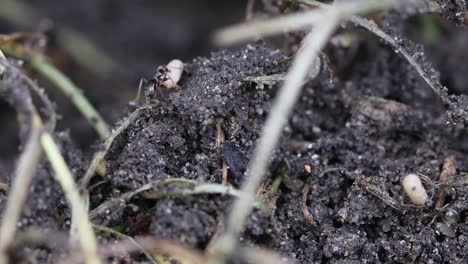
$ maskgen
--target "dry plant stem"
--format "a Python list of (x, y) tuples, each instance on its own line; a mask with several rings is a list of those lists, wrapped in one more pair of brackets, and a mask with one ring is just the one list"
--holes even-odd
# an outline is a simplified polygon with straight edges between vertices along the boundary
[[(266, 20), (235, 25), (219, 31), (215, 33), (214, 40), (217, 44), (222, 45), (232, 44), (244, 41), (273, 35), (286, 32), (308, 29), (319, 24), (330, 17), (324, 18), (323, 17), (324, 10), (309, 10), (309, 11), (293, 14), (286, 15)], [(364, 0), (360, 1), (342, 1), (345, 2), (333, 6), (333, 11), (340, 12), (347, 14), (351, 14), (364, 13), (380, 9), (398, 4), (401, 1), (387, 0)]]
[(5, 192), (8, 191), (9, 187), (10, 186), (6, 183), (0, 181), (0, 190), (5, 191)]
[[(166, 192), (162, 191), (163, 192), (147, 192), (142, 194), (143, 197), (147, 199), (160, 199), (166, 197), (174, 197), (190, 195), (201, 194), (215, 194), (230, 195), (236, 197), (241, 197), (245, 195), (242, 192), (236, 189), (229, 185), (228, 186), (220, 184), (211, 184), (207, 183), (205, 184), (198, 184), (194, 186), (186, 188), (182, 188), (178, 190)], [(258, 200), (254, 200), (253, 205), (260, 208), (264, 207), (262, 203)]]
[[(45, 93), (44, 90), (39, 87), (36, 82), (35, 82), (30, 78), (19, 68), (13, 65), (9, 64), (10, 70), (14, 71), (14, 73), (19, 75), (24, 82), (28, 85), (28, 88), (32, 90), (37, 95), (44, 105), (46, 107), (48, 120), (45, 122), (44, 127), (47, 131), (52, 132), (54, 131), (57, 117), (53, 104)], [(0, 60), (1, 62), (1, 57)]]
[(32, 117), (31, 131), (23, 152), (20, 157), (13, 178), (12, 176), (13, 181), (7, 201), (6, 209), (3, 213), (3, 220), (0, 229), (0, 263), (8, 263), (7, 251), (14, 239), (17, 223), (20, 217), (22, 207), (26, 199), (30, 185), (40, 159), (41, 153), (41, 149), (39, 145), (39, 140), (42, 130), (41, 122), (37, 115)]
[(107, 124), (101, 116), (84, 95), (80, 89), (66, 76), (56, 68), (44, 59), (36, 57), (30, 60), (30, 64), (33, 69), (42, 75), (62, 90), (62, 91), (76, 107), (93, 127), (101, 139), (105, 139), (109, 134), (109, 128)]
[[(120, 65), (111, 57), (102, 50), (97, 47), (94, 43), (83, 34), (72, 29), (72, 28), (55, 25), (54, 27), (54, 31), (58, 45), (70, 55), (77, 63), (93, 72), (93, 73), (103, 77), (108, 77), (111, 73), (120, 69)], [(33, 9), (28, 4), (15, 0), (0, 0), (0, 16), (16, 25), (20, 25), (24, 28), (33, 28), (39, 23), (41, 19)]]
[[(445, 159), (439, 179), (439, 182), (443, 182), (447, 181), (449, 177), (453, 176), (456, 172), (455, 163), (455, 155), (451, 155)], [(442, 187), (439, 191), (435, 206), (437, 207), (435, 208), (441, 208), (444, 206), (446, 194), (447, 194), (446, 188)]]
[(216, 33), (214, 41), (220, 45), (227, 45), (252, 39), (256, 39), (284, 32), (304, 29), (308, 27), (310, 28), (313, 24), (318, 22), (322, 17), (320, 11), (310, 11), (306, 12), (285, 16), (264, 21), (256, 21), (245, 24), (236, 25), (220, 31)]
[(18, 69), (17, 69), (25, 82), (29, 85), (27, 86), (36, 93), (45, 106), (47, 110), (47, 115), (48, 119), (45, 123), (45, 129), (50, 132), (53, 132), (55, 129), (57, 117), (54, 107), (52, 103), (45, 93), (43, 89), (39, 88), (36, 83), (32, 80), (25, 74)]
[(378, 27), (375, 23), (368, 20), (360, 17), (355, 16), (351, 18), (352, 22), (368, 30), (382, 39), (394, 48), (399, 53), (401, 53), (410, 64), (410, 65), (414, 67), (418, 73), (423, 79), (430, 87), (440, 98), (444, 98), (441, 91), (439, 86), (433, 82), (417, 61), (416, 61), (410, 53), (395, 41), (395, 39), (390, 36)]
[(242, 259), (243, 259), (247, 262), (245, 263), (267, 264), (276, 264), (295, 263), (290, 259), (286, 259), (282, 256), (275, 252), (261, 248), (255, 247), (242, 247), (244, 248), (240, 248), (240, 252), (239, 253)]
[(217, 227), (208, 244), (205, 249), (205, 255), (211, 255), (215, 253), (216, 251), (216, 246), (220, 238), (221, 238), (225, 231), (225, 213), (222, 211), (218, 211), (217, 223)]
[[(217, 147), (221, 148), (225, 140), (225, 135), (221, 125), (221, 122), (218, 122), (216, 126), (217, 131), (216, 144)], [(223, 158), (222, 167), (222, 183), (223, 185), (227, 185), (228, 181), (228, 168), (226, 163), (224, 159)]]
[[(133, 191), (127, 192), (116, 198), (114, 198), (100, 205), (89, 213), (89, 217), (92, 221), (105, 214), (107, 210), (115, 210), (117, 204), (124, 204), (135, 196), (139, 194), (146, 199), (151, 199), (155, 200), (167, 197), (176, 197), (201, 194), (215, 194), (230, 195), (236, 197), (242, 196), (241, 192), (231, 186), (227, 186), (219, 184), (201, 184), (195, 181), (182, 178), (171, 178), (162, 180), (155, 182), (148, 183)], [(159, 188), (170, 185), (178, 186), (174, 184), (182, 185), (178, 189), (169, 191), (160, 190)], [(262, 208), (264, 207), (260, 201), (256, 201), (255, 206)]]
[(247, 0), (246, 3), (246, 18), (245, 16), (246, 21), (248, 21), (252, 19), (253, 17), (253, 11), (255, 3), (255, 0)]
[(7, 100), (16, 110), (20, 124), (20, 135), (22, 130), (28, 133), (24, 145), (24, 150), (19, 158), (13, 178), (13, 184), (10, 190), (7, 201), (6, 208), (3, 214), (2, 226), (0, 228), (0, 263), (8, 263), (7, 249), (13, 243), (17, 223), (20, 217), (22, 207), (26, 199), (28, 193), (29, 187), (40, 159), (41, 151), (39, 144), (39, 138), (43, 128), (42, 122), (34, 106), (30, 95), (22, 80), (7, 61), (2, 57), (0, 63), (5, 71), (9, 71), (8, 75), (3, 83), (4, 85), (4, 95)]
[(307, 205), (307, 196), (310, 189), (310, 185), (309, 184), (305, 184), (302, 190), (301, 205), (302, 210), (305, 217), (310, 224), (315, 225), (317, 224), (313, 216), (310, 212)]
[[(356, 16), (351, 16), (350, 21), (366, 29), (380, 38), (386, 42), (391, 46), (397, 51), (402, 54), (407, 61), (415, 68), (418, 73), (423, 79), (430, 87), (440, 98), (445, 98), (442, 96), (442, 92), (439, 85), (431, 80), (430, 76), (425, 72), (421, 66), (411, 54), (405, 49), (400, 45), (397, 42), (394, 38), (390, 36), (378, 27), (374, 22), (367, 19)], [(296, 0), (296, 1), (309, 6), (317, 6), (324, 9), (330, 8), (331, 6), (312, 0)], [(421, 0), (420, 3), (425, 3)], [(417, 2), (416, 0), (412, 2)]]
[(225, 161), (223, 159), (222, 170), (222, 183), (223, 185), (227, 185), (228, 183), (228, 167)]
[(132, 191), (125, 193), (117, 198), (115, 198), (104, 203), (103, 203), (96, 208), (89, 212), (89, 217), (92, 223), (96, 218), (97, 218), (105, 214), (108, 209), (113, 207), (116, 203), (120, 204), (124, 204), (128, 201), (134, 196), (144, 191), (151, 190), (149, 189), (153, 188), (154, 183), (148, 183), (150, 184), (146, 184), (139, 188), (134, 191)]
[[(0, 64), (0, 80), (3, 74), (6, 69), (6, 67), (2, 64)], [(6, 61), (6, 58), (1, 49), (0, 51), (0, 59)]]
[(375, 196), (383, 202), (392, 208), (396, 210), (401, 211), (402, 207), (398, 201), (393, 198), (386, 192), (377, 186), (368, 182), (365, 180), (356, 179), (356, 181), (362, 188)]
[[(117, 243), (108, 245), (101, 247), (100, 252), (101, 256), (106, 257), (117, 256), (139, 251), (143, 248), (143, 249), (151, 254), (153, 252), (162, 253), (179, 258), (183, 264), (201, 264), (206, 263), (204, 256), (197, 251), (186, 247), (178, 243), (167, 240), (160, 240), (150, 237), (134, 238), (134, 240), (138, 245), (136, 245), (130, 241), (121, 241)], [(73, 253), (73, 254), (56, 263), (60, 264), (81, 263), (83, 257), (81, 254)]]
[(86, 264), (99, 264), (101, 261), (97, 253), (97, 245), (94, 233), (86, 211), (82, 203), (78, 190), (71, 173), (51, 135), (45, 132), (41, 135), (40, 140), (41, 145), (55, 173), (55, 176), (61, 187), (67, 199), (72, 212), (72, 217), (77, 221), (76, 225), (79, 232), (79, 239)]
[(79, 183), (81, 192), (82, 191), (86, 190), (87, 186), (88, 186), (89, 182), (94, 175), (100, 163), (102, 162), (116, 137), (118, 136), (134, 122), (138, 118), (141, 113), (148, 109), (151, 109), (155, 105), (149, 105), (137, 109), (133, 112), (126, 118), (124, 120), (119, 127), (112, 132), (105, 141), (102, 146), (100, 150), (95, 153), (91, 162), (85, 174)]
[(289, 71), (285, 82), (275, 99), (263, 129), (262, 134), (255, 150), (253, 157), (249, 165), (248, 177), (243, 185), (242, 190), (243, 195), (237, 199), (231, 212), (228, 224), (226, 238), (226, 249), (230, 254), (237, 243), (237, 239), (245, 224), (246, 219), (252, 208), (256, 192), (265, 173), (269, 163), (270, 155), (274, 150), (292, 109), (299, 96), (303, 82), (314, 60), (310, 59), (318, 55), (321, 49), (325, 44), (337, 25), (339, 13), (331, 11), (332, 12), (324, 13), (323, 20), (309, 33), (304, 41), (303, 47), (296, 56)]
[(87, 36), (80, 32), (68, 27), (61, 27), (57, 33), (57, 41), (62, 48), (80, 65), (89, 70), (96, 75), (106, 78), (111, 76), (112, 73), (116, 72), (120, 69), (120, 65), (110, 56), (96, 46)]
[(102, 232), (106, 232), (117, 236), (121, 238), (126, 239), (138, 249), (139, 249), (139, 251), (143, 253), (150, 262), (150, 263), (157, 264), (158, 264), (156, 260), (139, 244), (133, 238), (115, 230), (114, 229), (103, 226), (97, 225), (93, 225), (93, 228), (97, 230)]

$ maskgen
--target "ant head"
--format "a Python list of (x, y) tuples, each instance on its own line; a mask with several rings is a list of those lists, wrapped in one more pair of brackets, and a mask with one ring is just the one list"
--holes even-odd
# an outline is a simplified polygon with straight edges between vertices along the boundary
[(166, 74), (168, 71), (167, 67), (165, 66), (159, 66), (157, 69), (157, 74)]

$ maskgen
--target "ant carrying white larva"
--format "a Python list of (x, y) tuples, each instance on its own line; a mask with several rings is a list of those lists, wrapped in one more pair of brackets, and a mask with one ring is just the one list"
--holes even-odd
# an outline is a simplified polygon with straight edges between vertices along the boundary
[(181, 77), (183, 72), (184, 66), (183, 61), (176, 59), (174, 59), (165, 66), (159, 66), (156, 73), (153, 78), (149, 79), (143, 78), (140, 81), (136, 98), (129, 103), (132, 105), (136, 105), (140, 102), (141, 90), (144, 89), (145, 95), (147, 97), (152, 98), (156, 95), (156, 90), (162, 87), (169, 89), (174, 89), (179, 92), (182, 88), (177, 84)]

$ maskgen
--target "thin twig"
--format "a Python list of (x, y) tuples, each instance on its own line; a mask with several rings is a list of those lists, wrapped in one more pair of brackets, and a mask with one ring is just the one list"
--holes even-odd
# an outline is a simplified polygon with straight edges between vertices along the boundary
[(86, 263), (91, 264), (99, 264), (101, 262), (97, 253), (97, 245), (94, 233), (86, 211), (81, 200), (78, 190), (71, 173), (66, 163), (52, 137), (49, 133), (43, 133), (40, 139), (41, 145), (55, 173), (55, 177), (61, 186), (70, 206), (72, 213), (72, 218), (77, 221), (76, 225), (78, 229), (79, 238)]
[(41, 153), (41, 149), (39, 146), (39, 137), (41, 133), (42, 127), (40, 120), (36, 117), (34, 117), (30, 135), (23, 152), (20, 157), (16, 167), (10, 192), (8, 196), (6, 208), (3, 214), (3, 219), (0, 231), (0, 263), (8, 263), (8, 257), (6, 256), (8, 248), (14, 240), (14, 236), (16, 232), (17, 223), (20, 217), (22, 207), (26, 199), (30, 185), (40, 159)]
[(280, 255), (276, 252), (257, 247), (242, 247), (239, 251), (240, 258), (246, 261), (246, 263), (267, 264), (278, 264), (295, 263), (290, 259), (286, 258)]
[(4, 85), (4, 95), (9, 103), (16, 109), (18, 118), (20, 122), (20, 128), (23, 132), (28, 134), (24, 149), (18, 161), (14, 175), (12, 178), (13, 183), (8, 196), (6, 208), (3, 214), (2, 226), (0, 228), (0, 263), (8, 263), (7, 249), (13, 242), (16, 231), (17, 223), (20, 217), (21, 211), (27, 196), (30, 185), (40, 159), (41, 154), (41, 150), (38, 143), (43, 127), (42, 122), (33, 103), (28, 89), (26, 88), (16, 72), (12, 71), (11, 65), (2, 57), (0, 63), (5, 71), (6, 79), (2, 82)]
[(1, 181), (0, 182), (0, 190), (5, 192), (9, 190), (9, 186), (8, 184)]
[(102, 232), (106, 232), (117, 236), (121, 238), (126, 239), (137, 248), (138, 248), (139, 251), (143, 253), (150, 262), (154, 264), (158, 264), (156, 260), (134, 239), (130, 236), (128, 236), (111, 228), (103, 226), (97, 225), (93, 225), (93, 228), (97, 230)]
[[(7, 66), (3, 65), (3, 63), (0, 63), (0, 80), (1, 80), (6, 69), (6, 67)], [(7, 60), (1, 49), (0, 50), (0, 59), (5, 61)]]
[(249, 166), (249, 176), (243, 186), (242, 190), (245, 195), (236, 200), (229, 219), (228, 230), (234, 241), (243, 228), (247, 217), (251, 209), (254, 196), (268, 165), (270, 156), (276, 145), (281, 134), (284, 125), (293, 107), (299, 96), (302, 86), (303, 81), (306, 77), (309, 69), (313, 62), (310, 58), (317, 56), (319, 51), (323, 47), (335, 28), (339, 14), (331, 12), (323, 16), (322, 22), (313, 29), (308, 35), (304, 41), (304, 45), (295, 59), (288, 73), (287, 79), (276, 97), (263, 129), (262, 133)]
[[(135, 190), (127, 192), (100, 205), (96, 208), (90, 211), (89, 217), (93, 223), (101, 216), (111, 209), (114, 214), (116, 210), (123, 210), (123, 205), (135, 196), (141, 194), (142, 198), (154, 200), (161, 199), (167, 197), (177, 197), (201, 194), (216, 194), (229, 195), (235, 197), (243, 196), (241, 192), (233, 187), (220, 184), (200, 183), (196, 182), (196, 181), (183, 178), (171, 178), (148, 183)], [(159, 189), (168, 185), (173, 185), (178, 188), (168, 191)], [(254, 205), (259, 208), (263, 208), (265, 207), (261, 201), (257, 200)]]
[[(225, 140), (225, 134), (223, 130), (221, 125), (221, 121), (219, 121), (216, 125), (216, 131), (217, 129), (216, 138), (216, 145), (218, 148), (222, 148), (223, 145)], [(222, 183), (223, 185), (227, 185), (228, 181), (228, 167), (223, 157), (222, 167), (221, 172), (222, 170)]]
[(15, 74), (19, 75), (22, 79), (27, 84), (28, 88), (32, 90), (39, 98), (42, 102), (46, 108), (47, 119), (45, 122), (44, 126), (47, 131), (52, 132), (54, 131), (56, 125), (57, 115), (54, 108), (54, 104), (52, 102), (45, 93), (44, 90), (39, 87), (36, 82), (35, 82), (28, 76), (18, 67), (12, 64), (8, 64), (10, 70)]
[(253, 17), (253, 11), (255, 3), (255, 0), (247, 0), (246, 3), (245, 20), (248, 21), (252, 19)]
[(34, 58), (29, 61), (32, 68), (51, 82), (61, 89), (66, 96), (70, 100), (93, 127), (101, 139), (105, 139), (109, 134), (109, 128), (107, 124), (98, 112), (83, 94), (81, 90), (66, 76), (51, 64), (44, 59), (40, 58)]
[(116, 204), (123, 205), (118, 208), (123, 210), (123, 206), (128, 201), (136, 195), (153, 188), (154, 183), (148, 183), (137, 189), (136, 190), (125, 193), (118, 197), (103, 203), (96, 208), (90, 211), (89, 214), (90, 221), (93, 222), (99, 217), (105, 214), (107, 210), (112, 209), (114, 208)]
[(101, 139), (105, 139), (109, 133), (109, 127), (98, 112), (83, 94), (82, 92), (70, 79), (54, 66), (48, 62), (43, 58), (39, 56), (28, 57), (26, 54), (22, 54), (11, 49), (4, 49), (3, 51), (8, 55), (28, 62), (33, 69), (59, 88), (81, 113), (95, 130)]
[[(402, 45), (398, 44), (396, 40), (392, 37), (379, 28), (376, 23), (370, 20), (357, 16), (351, 16), (350, 21), (366, 29), (370, 32), (374, 34), (386, 42), (391, 46), (407, 60), (410, 64), (430, 87), (442, 100), (445, 100), (443, 94), (442, 86), (437, 82), (433, 80), (417, 61)], [(330, 5), (324, 4), (317, 1), (311, 0), (294, 0), (296, 1), (309, 6), (316, 6), (321, 8), (325, 10), (333, 7)], [(421, 3), (425, 3), (422, 0)]]
[(444, 98), (441, 87), (440, 83), (435, 83), (427, 73), (416, 60), (407, 50), (397, 43), (395, 39), (390, 36), (382, 30), (373, 22), (369, 20), (359, 17), (354, 16), (351, 19), (352, 22), (368, 30), (376, 35), (385, 41), (394, 48), (398, 53), (402, 54), (405, 58), (410, 64), (410, 65), (414, 67), (418, 73), (423, 79), (437, 95), (443, 99)]
[[(450, 155), (445, 159), (439, 179), (439, 182), (444, 182), (448, 180), (451, 176), (455, 175), (456, 171), (455, 162), (455, 155)], [(446, 188), (442, 187), (439, 190), (438, 196), (435, 204), (436, 208), (442, 208), (445, 202), (445, 199), (447, 192)]]
[[(323, 10), (309, 10), (309, 11), (281, 16), (261, 21), (256, 21), (230, 26), (215, 33), (214, 38), (215, 43), (222, 45), (226, 45), (253, 39), (269, 36), (286, 32), (308, 29), (323, 22)], [(372, 0), (365, 0), (361, 1), (350, 1), (333, 6), (334, 11), (350, 14), (365, 13), (387, 7), (396, 5), (399, 1), (381, 0), (382, 1)]]
[(315, 226), (317, 224), (313, 216), (310, 212), (307, 205), (307, 197), (310, 187), (310, 185), (309, 184), (305, 184), (302, 190), (301, 205), (302, 210), (305, 217), (308, 221), (311, 224)]
[[(149, 237), (134, 238), (136, 244), (130, 241), (122, 241), (104, 246), (100, 250), (101, 256), (106, 257), (122, 255), (139, 251), (143, 248), (143, 249), (151, 254), (153, 252), (163, 253), (172, 256), (184, 264), (199, 264), (206, 263), (205, 258), (200, 252), (169, 240), (161, 240)], [(80, 254), (74, 253), (57, 262), (59, 264), (67, 264), (80, 262), (84, 257)]]
[(91, 162), (85, 174), (80, 181), (79, 185), (81, 191), (85, 191), (91, 179), (94, 175), (97, 169), (105, 157), (111, 146), (114, 140), (138, 118), (142, 112), (152, 108), (155, 105), (148, 105), (137, 109), (133, 112), (126, 118), (122, 122), (108, 137), (103, 144), (99, 151), (95, 153)]
[[(353, 1), (345, 4), (338, 4), (327, 10), (314, 10), (307, 12), (310, 20), (301, 17), (293, 23), (283, 17), (282, 24), (277, 25), (278, 20), (269, 20), (271, 26), (266, 26), (265, 21), (260, 30), (254, 27), (241, 26), (220, 32), (217, 36), (217, 40), (221, 43), (229, 43), (254, 37), (260, 33), (272, 34), (294, 27), (298, 28), (313, 24), (314, 28), (306, 37), (289, 71), (285, 82), (276, 96), (253, 155), (249, 165), (248, 176), (242, 188), (243, 195), (236, 200), (230, 215), (226, 233), (219, 243), (219, 255), (215, 256), (213, 261), (224, 262), (227, 256), (233, 253), (237, 246), (239, 233), (243, 230), (247, 217), (251, 210), (255, 195), (268, 166), (270, 157), (280, 137), (283, 128), (300, 93), (302, 85), (313, 62), (310, 58), (316, 57), (321, 49), (325, 44), (339, 22), (354, 14), (366, 12), (389, 6), (395, 5), (399, 1)], [(297, 14), (290, 17), (298, 18)], [(229, 33), (234, 33), (231, 37)], [(274, 29), (275, 25), (279, 27)]]
[(104, 50), (100, 49), (84, 34), (72, 28), (66, 27), (62, 27), (57, 30), (57, 41), (61, 48), (68, 54), (80, 65), (89, 70), (98, 76), (107, 78), (112, 76), (110, 74), (117, 72), (121, 68), (114, 58), (108, 55)]
[(400, 203), (390, 196), (388, 193), (377, 186), (364, 180), (356, 179), (356, 181), (362, 188), (375, 196), (383, 202), (392, 208), (396, 210), (401, 211), (402, 207)]

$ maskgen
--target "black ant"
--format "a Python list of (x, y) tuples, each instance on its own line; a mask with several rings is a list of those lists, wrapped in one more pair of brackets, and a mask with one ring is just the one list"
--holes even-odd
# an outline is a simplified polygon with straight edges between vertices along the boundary
[(170, 89), (176, 89), (176, 91), (181, 91), (181, 87), (176, 83), (180, 80), (183, 70), (184, 66), (182, 61), (176, 59), (171, 61), (165, 66), (159, 66), (155, 75), (150, 79), (142, 78), (140, 81), (136, 98), (129, 103), (132, 105), (136, 105), (140, 102), (142, 88), (145, 93), (145, 97), (154, 98), (156, 94), (156, 90), (162, 87)]

